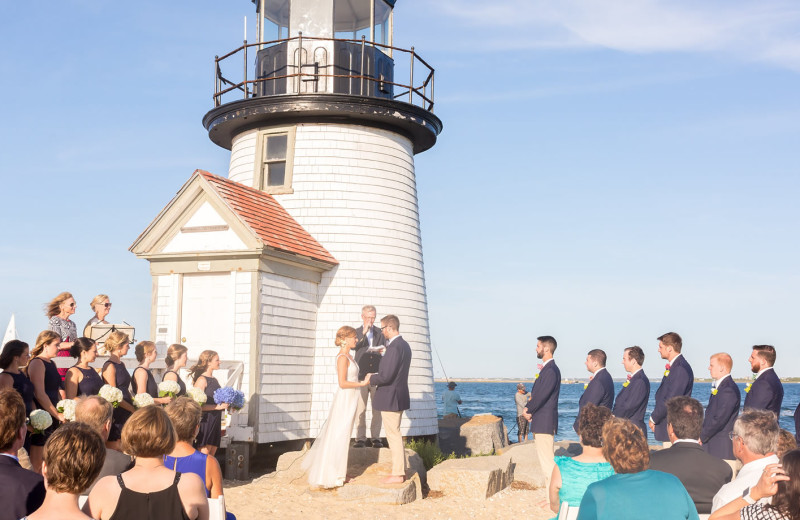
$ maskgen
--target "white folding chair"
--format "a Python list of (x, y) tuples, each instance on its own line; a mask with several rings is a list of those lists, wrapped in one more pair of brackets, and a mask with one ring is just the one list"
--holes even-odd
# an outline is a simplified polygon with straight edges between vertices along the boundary
[(558, 520), (576, 520), (578, 516), (579, 507), (575, 506), (571, 506), (566, 502), (562, 502), (559, 511)]

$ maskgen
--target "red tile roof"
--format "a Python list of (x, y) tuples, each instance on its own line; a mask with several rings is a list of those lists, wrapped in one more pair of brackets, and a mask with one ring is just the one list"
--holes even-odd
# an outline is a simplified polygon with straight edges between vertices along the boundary
[(202, 170), (196, 170), (196, 174), (202, 176), (220, 196), (223, 200), (244, 222), (265, 245), (274, 249), (310, 258), (334, 265), (338, 264), (337, 260), (320, 244), (269, 194)]

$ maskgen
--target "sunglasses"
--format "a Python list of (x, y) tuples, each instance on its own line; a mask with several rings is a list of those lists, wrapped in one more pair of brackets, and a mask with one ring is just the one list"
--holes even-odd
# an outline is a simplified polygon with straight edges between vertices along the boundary
[(111, 308), (112, 304), (109, 302), (107, 302), (102, 305), (106, 308)]
[(69, 306), (70, 308), (74, 308), (76, 305), (76, 303), (74, 302), (70, 303)]

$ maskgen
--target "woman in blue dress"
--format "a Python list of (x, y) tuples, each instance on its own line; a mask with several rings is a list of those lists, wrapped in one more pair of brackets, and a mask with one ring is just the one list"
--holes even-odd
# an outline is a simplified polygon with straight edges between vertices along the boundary
[(104, 383), (99, 374), (90, 364), (96, 360), (97, 354), (97, 349), (96, 342), (88, 337), (77, 338), (70, 349), (70, 354), (77, 359), (77, 363), (67, 371), (65, 379), (65, 393), (67, 399), (76, 399), (80, 396), (97, 395)]
[(228, 403), (217, 404), (214, 399), (214, 392), (221, 387), (219, 383), (213, 375), (213, 371), (219, 369), (220, 363), (218, 354), (210, 349), (201, 353), (196, 364), (189, 370), (192, 378), (194, 387), (204, 391), (207, 397), (207, 401), (202, 407), (203, 412), (200, 424), (200, 428), (194, 445), (204, 454), (214, 456), (220, 445), (221, 433), (222, 411), (228, 408)]
[(52, 426), (41, 433), (36, 433), (31, 436), (31, 445), (30, 460), (35, 472), (40, 473), (43, 457), (43, 448), (46, 440), (64, 420), (64, 416), (56, 408), (57, 403), (64, 398), (63, 381), (52, 359), (58, 355), (61, 338), (59, 334), (53, 331), (47, 330), (41, 332), (38, 336), (27, 369), (27, 374), (34, 388), (34, 401), (37, 408), (47, 411), (52, 416), (53, 420)]

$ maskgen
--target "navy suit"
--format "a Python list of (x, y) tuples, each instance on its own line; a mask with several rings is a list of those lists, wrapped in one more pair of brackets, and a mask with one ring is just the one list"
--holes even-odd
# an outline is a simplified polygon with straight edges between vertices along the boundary
[(45, 496), (45, 488), (42, 476), (21, 467), (17, 460), (0, 454), (0, 502), (2, 509), (0, 518), (19, 519), (36, 511), (43, 503)]
[(586, 404), (590, 403), (608, 408), (610, 410), (613, 408), (614, 394), (615, 393), (613, 379), (608, 371), (605, 367), (597, 372), (589, 382), (579, 400), (579, 411), (573, 425), (574, 430), (578, 433), (578, 427), (580, 411)]
[(531, 392), (531, 397), (526, 406), (527, 411), (532, 415), (531, 432), (552, 435), (556, 434), (558, 427), (558, 401), (560, 393), (561, 376), (560, 371), (553, 359), (544, 365), (534, 382)]
[(774, 369), (768, 369), (763, 372), (753, 383), (745, 397), (744, 408), (762, 409), (771, 411), (779, 417), (784, 393), (782, 384)]
[(628, 419), (640, 428), (647, 438), (648, 429), (645, 424), (644, 417), (650, 394), (650, 382), (643, 370), (639, 370), (629, 379), (627, 387), (623, 386), (616, 398), (612, 412), (616, 417)]
[(409, 344), (399, 336), (387, 345), (385, 355), (380, 363), (379, 372), (370, 377), (370, 384), (378, 387), (372, 400), (373, 409), (380, 411), (402, 411), (410, 409), (410, 399), (408, 385), (408, 376), (412, 354)]
[(701, 437), (703, 448), (707, 453), (723, 459), (734, 460), (732, 444), (729, 434), (733, 429), (733, 425), (739, 413), (741, 402), (740, 390), (731, 377), (725, 377), (717, 388), (717, 394), (710, 396), (704, 419)]
[(663, 378), (655, 396), (655, 408), (651, 414), (651, 418), (655, 425), (655, 440), (668, 443), (669, 439), (667, 432), (667, 422), (666, 418), (667, 412), (666, 402), (671, 398), (677, 396), (691, 396), (694, 378), (692, 368), (681, 354), (673, 360), (670, 367), (669, 374)]

